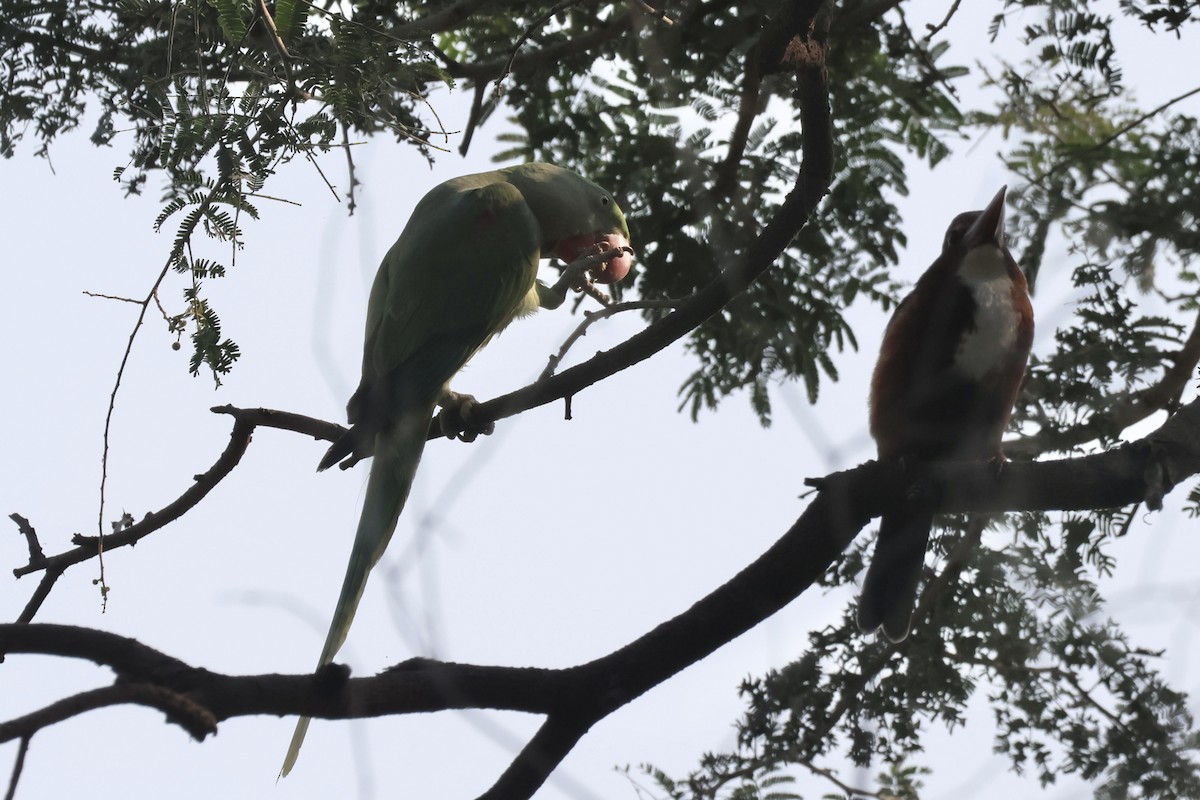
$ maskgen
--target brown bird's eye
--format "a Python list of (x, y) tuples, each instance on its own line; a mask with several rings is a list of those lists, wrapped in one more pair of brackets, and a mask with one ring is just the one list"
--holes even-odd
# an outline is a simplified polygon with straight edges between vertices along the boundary
[(946, 232), (943, 244), (944, 249), (956, 246), (961, 243), (966, 232), (975, 220), (979, 216), (979, 212), (967, 212), (957, 216), (951, 223)]

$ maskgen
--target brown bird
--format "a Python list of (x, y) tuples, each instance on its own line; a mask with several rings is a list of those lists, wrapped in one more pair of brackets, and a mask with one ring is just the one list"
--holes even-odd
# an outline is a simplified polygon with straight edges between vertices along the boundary
[[(886, 329), (871, 384), (869, 425), (881, 459), (1004, 461), (1000, 442), (1020, 387), (1031, 346), (1034, 324), (1026, 280), (1006, 245), (1004, 231), (1006, 187), (1001, 189), (984, 209), (957, 215), (945, 234), (942, 252), (896, 309)], [(896, 643), (908, 636), (918, 583), (933, 517), (929, 512), (902, 508), (884, 514), (872, 561), (865, 577), (858, 612), (858, 626), (865, 632), (879, 631)]]

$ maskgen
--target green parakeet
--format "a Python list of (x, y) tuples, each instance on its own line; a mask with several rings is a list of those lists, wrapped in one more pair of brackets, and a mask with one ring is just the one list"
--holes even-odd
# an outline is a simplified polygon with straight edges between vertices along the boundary
[[(540, 258), (554, 255), (569, 263), (589, 252), (629, 246), (629, 231), (621, 210), (609, 193), (574, 172), (545, 163), (528, 164), (451, 179), (434, 188), (419, 202), (399, 238), (386, 254), (372, 286), (367, 313), (361, 383), (346, 407), (352, 428), (331, 446), (317, 468), (324, 469), (346, 458), (357, 460), (373, 450), (374, 455), (360, 519), (341, 591), (317, 668), (331, 663), (346, 638), (369, 573), (386, 548), (408, 496), (437, 403), (449, 394), (448, 383), (473, 355), (513, 319), (561, 303), (563, 298), (535, 279)], [(592, 278), (603, 283), (619, 280), (629, 272), (631, 256), (626, 252), (591, 269)], [(280, 774), (286, 776), (294, 766), (310, 720), (300, 718)]]

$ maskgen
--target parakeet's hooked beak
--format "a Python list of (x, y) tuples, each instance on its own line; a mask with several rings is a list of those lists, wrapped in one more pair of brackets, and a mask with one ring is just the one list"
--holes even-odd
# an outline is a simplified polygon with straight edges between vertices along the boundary
[(969, 250), (982, 245), (993, 245), (1004, 250), (1006, 243), (1004, 231), (1006, 186), (1001, 188), (994, 197), (971, 225), (963, 236), (962, 243), (965, 249)]
[[(551, 254), (567, 263), (571, 263), (582, 254), (598, 245), (605, 250), (612, 250), (620, 248), (630, 248), (630, 241), (620, 233), (611, 233), (599, 234), (583, 234), (566, 238), (555, 244)], [(598, 283), (616, 283), (628, 274), (632, 265), (632, 253), (626, 250), (616, 257), (612, 258), (590, 271), (591, 278)]]

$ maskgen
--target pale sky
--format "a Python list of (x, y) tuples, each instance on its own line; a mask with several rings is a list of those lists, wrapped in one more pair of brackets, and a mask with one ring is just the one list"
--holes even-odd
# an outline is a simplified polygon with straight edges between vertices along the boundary
[[(835, 355), (842, 382), (825, 384), (814, 408), (795, 383), (775, 388), (775, 425), (764, 431), (739, 395), (695, 424), (678, 411), (677, 389), (694, 365), (679, 345), (576, 396), (570, 423), (557, 403), (500, 423), (496, 435), (473, 444), (431, 442), (393, 543), (373, 576), (340, 659), (364, 676), (415, 655), (486, 664), (566, 666), (604, 655), (686, 608), (759, 556), (805, 509), (803, 478), (851, 466), (875, 454), (866, 430), (865, 389), (886, 314), (862, 303), (849, 311), (862, 351)], [(188, 342), (176, 353), (161, 318), (150, 317), (135, 346), (114, 414), (106, 519), (158, 509), (182, 493), (225, 447), (231, 421), (207, 410), (222, 404), (276, 408), (343, 422), (345, 401), (357, 381), (366, 295), (373, 272), (421, 194), (447, 177), (491, 168), (493, 126), (478, 136), (469, 159), (444, 154), (432, 173), (413, 149), (379, 140), (355, 149), (362, 187), (357, 214), (348, 218), (310, 166), (298, 159), (268, 185), (267, 193), (303, 203), (301, 207), (263, 201), (228, 278), (207, 283), (207, 295), (244, 354), (222, 388), (187, 374)], [(0, 281), (6, 470), (0, 489), (0, 511), (28, 516), (49, 555), (67, 548), (72, 533), (95, 534), (104, 413), (135, 308), (82, 293), (141, 296), (162, 267), (175, 228), (154, 234), (156, 179), (146, 197), (123, 200), (110, 174), (126, 160), (127, 139), (99, 152), (87, 142), (87, 126), (53, 146), (53, 170), (26, 146), (0, 165)], [(316, 474), (325, 445), (291, 433), (260, 428), (237, 470), (181, 521), (104, 560), (111, 596), (102, 614), (95, 561), (69, 569), (36, 619), (123, 633), (192, 664), (227, 673), (305, 672), (313, 668), (341, 581), (368, 467)], [(511, 713), (448, 713), (361, 722), (315, 721), (294, 774), (274, 783), (295, 720), (269, 717), (229, 719), (202, 745), (144, 707), (96, 711), (40, 732), (32, 743), (17, 797), (325, 798), (334, 796), (472, 798), (489, 787), (541, 720)], [(732, 747), (740, 681), (800, 656), (809, 631), (836, 620), (854, 593), (847, 588), (824, 596), (812, 590), (765, 623), (595, 726), (538, 796), (539, 800), (633, 798), (636, 791), (613, 767), (649, 762), (682, 779), (705, 751)], [(1129, 625), (1138, 645), (1170, 648), (1162, 669), (1178, 689), (1193, 690), (1199, 675), (1191, 526), (1179, 512), (1141, 515), (1142, 525), (1112, 549), (1120, 568), (1108, 587), (1112, 613)], [(910, 244), (896, 275), (910, 282), (931, 262), (954, 213), (982, 206), (1003, 183), (1018, 184), (997, 161), (998, 134), (990, 134), (929, 174), (915, 168), (901, 210)], [(932, 767), (927, 798), (1033, 796), (1036, 779), (1014, 777), (992, 755), (992, 717), (982, 697), (966, 731), (930, 730), (922, 763)], [(565, 309), (515, 324), (470, 364), (454, 387), (485, 399), (529, 383), (577, 322)], [(110, 681), (109, 671), (61, 659), (12, 656), (0, 667), (0, 719)], [(1185, 71), (1164, 68), (1185, 51), (1160, 36), (1146, 64), (1124, 57), (1126, 79), (1147, 108), (1185, 88)], [(1048, 256), (1034, 306), (1040, 324), (1034, 352), (1050, 350), (1054, 324), (1070, 314), (1069, 263), (1057, 275)], [(594, 326), (571, 354), (572, 364), (631, 335), (643, 322), (629, 314)], [(0, 616), (14, 619), (37, 584), (33, 575), (0, 589)], [(956, 20), (966, 42), (947, 59), (967, 64), (987, 48), (984, 27)], [(433, 99), (449, 129), (461, 129), (469, 94), (442, 92)], [(13, 527), (0, 540), (4, 569), (26, 564), (25, 543)], [(1090, 791), (1066, 777), (1045, 797), (1086, 797)], [(346, 183), (339, 152), (321, 161), (339, 191)], [(800, 774), (799, 791), (817, 797), (832, 786)], [(182, 282), (171, 278), (162, 301), (177, 314)], [(7, 775), (17, 746), (0, 745), (0, 774)], [(840, 778), (866, 787), (880, 767)], [(212, 244), (208, 254), (228, 264), (228, 250)]]

